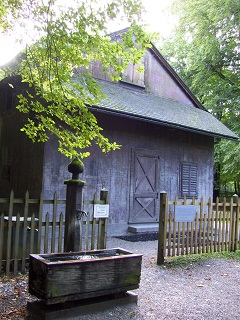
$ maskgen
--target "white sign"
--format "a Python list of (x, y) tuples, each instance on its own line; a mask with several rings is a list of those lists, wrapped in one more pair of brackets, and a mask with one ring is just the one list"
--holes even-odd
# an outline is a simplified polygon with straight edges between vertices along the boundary
[(175, 210), (175, 222), (193, 222), (196, 216), (196, 212), (198, 211), (199, 207), (194, 205), (176, 205)]
[(94, 207), (94, 218), (108, 218), (109, 216), (109, 204), (104, 205), (100, 204), (95, 204)]

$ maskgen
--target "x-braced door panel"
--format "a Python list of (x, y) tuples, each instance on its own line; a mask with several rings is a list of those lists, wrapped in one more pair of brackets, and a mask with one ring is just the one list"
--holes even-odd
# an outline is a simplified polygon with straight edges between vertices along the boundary
[(146, 154), (140, 152), (136, 152), (134, 156), (134, 164), (132, 181), (133, 199), (133, 204), (130, 216), (130, 222), (156, 222), (157, 220), (156, 210), (157, 198), (158, 194), (157, 189), (158, 157)]

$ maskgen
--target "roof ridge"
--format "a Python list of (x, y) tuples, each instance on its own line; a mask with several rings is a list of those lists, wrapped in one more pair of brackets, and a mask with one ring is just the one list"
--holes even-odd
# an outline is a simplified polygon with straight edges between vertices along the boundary
[(129, 32), (130, 27), (126, 27), (126, 28), (110, 33), (109, 35), (111, 39), (111, 40), (115, 41), (119, 36), (127, 32), (128, 30)]

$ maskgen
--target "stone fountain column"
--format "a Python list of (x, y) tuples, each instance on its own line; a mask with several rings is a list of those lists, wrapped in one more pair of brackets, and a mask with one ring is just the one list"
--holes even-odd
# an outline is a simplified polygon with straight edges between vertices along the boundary
[(84, 167), (83, 162), (77, 159), (73, 159), (68, 166), (68, 170), (72, 175), (72, 179), (63, 181), (67, 185), (66, 198), (66, 203), (65, 220), (64, 243), (64, 252), (76, 252), (80, 251), (80, 221), (78, 216), (78, 212), (81, 212), (82, 208), (83, 196), (83, 189), (85, 182), (79, 179), (79, 174), (84, 171)]

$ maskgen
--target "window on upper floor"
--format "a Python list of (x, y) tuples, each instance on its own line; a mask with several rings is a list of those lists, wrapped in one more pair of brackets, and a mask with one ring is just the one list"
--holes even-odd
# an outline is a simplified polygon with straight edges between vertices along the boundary
[(184, 196), (189, 197), (197, 197), (198, 192), (197, 188), (198, 172), (198, 168), (196, 163), (184, 162), (182, 162), (181, 167), (181, 196), (184, 197)]
[(140, 67), (144, 67), (144, 64), (142, 63), (138, 64), (129, 64), (126, 70), (123, 72), (122, 77), (122, 81), (126, 82), (127, 83), (133, 84), (138, 86), (145, 87), (144, 76), (144, 70), (141, 72), (138, 71), (139, 66)]

